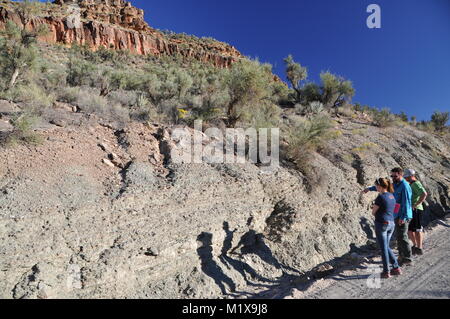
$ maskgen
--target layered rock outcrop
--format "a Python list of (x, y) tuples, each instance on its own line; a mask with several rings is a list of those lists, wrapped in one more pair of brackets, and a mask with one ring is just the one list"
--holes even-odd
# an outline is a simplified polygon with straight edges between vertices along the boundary
[(82, 18), (87, 20), (113, 24), (129, 29), (140, 31), (151, 31), (151, 29), (145, 21), (144, 18), (144, 10), (132, 6), (131, 3), (123, 0), (55, 0), (54, 4), (62, 6), (66, 5), (71, 6), (68, 11), (78, 9)]
[[(311, 193), (301, 173), (286, 166), (272, 174), (267, 174), (254, 164), (175, 164), (170, 154), (178, 142), (171, 139), (170, 128), (134, 124), (122, 130), (116, 130), (94, 123), (64, 128), (53, 127), (43, 130), (44, 144), (34, 147), (0, 148), (0, 298), (199, 298), (224, 297), (229, 298), (258, 297), (272, 293), (284, 285), (288, 287), (316, 266), (366, 245), (368, 239), (375, 239), (370, 206), (377, 194), (360, 195), (361, 190), (397, 166), (415, 168), (430, 194), (425, 218), (442, 217), (450, 208), (450, 154), (448, 141), (409, 127), (381, 129), (356, 122), (345, 121), (338, 125), (343, 135), (331, 144), (326, 152), (313, 158), (311, 165), (319, 177)], [(333, 269), (326, 265), (318, 269), (323, 274)], [(82, 114), (74, 113), (75, 120), (87, 120)], [(371, 144), (370, 150), (360, 146)]]
[[(201, 39), (193, 37), (173, 37), (150, 27), (144, 20), (144, 11), (134, 7), (128, 2), (121, 0), (105, 0), (101, 1), (91, 0), (66, 1), (58, 0), (51, 4), (43, 4), (33, 18), (27, 23), (26, 28), (32, 30), (43, 24), (47, 26), (49, 31), (41, 40), (50, 43), (57, 43), (64, 44), (69, 46), (73, 44), (86, 45), (93, 50), (97, 50), (101, 47), (117, 50), (127, 50), (133, 53), (143, 55), (179, 55), (192, 58), (205, 63), (209, 62), (218, 67), (225, 68), (243, 56), (233, 46), (217, 41)], [(12, 1), (0, 1), (0, 29), (4, 28), (6, 22), (10, 20), (22, 26), (22, 21), (16, 10), (16, 5)]]

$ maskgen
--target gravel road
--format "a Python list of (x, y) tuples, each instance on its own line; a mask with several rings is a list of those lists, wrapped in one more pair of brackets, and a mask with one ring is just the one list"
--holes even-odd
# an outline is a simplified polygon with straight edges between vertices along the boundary
[(405, 268), (402, 276), (384, 280), (377, 278), (378, 269), (381, 265), (381, 257), (374, 258), (368, 263), (354, 269), (341, 272), (322, 280), (318, 281), (307, 290), (302, 292), (294, 289), (290, 298), (331, 299), (386, 299), (399, 298), (413, 299), (450, 298), (450, 219), (438, 221), (434, 228), (426, 232), (425, 255), (415, 257), (414, 264)]

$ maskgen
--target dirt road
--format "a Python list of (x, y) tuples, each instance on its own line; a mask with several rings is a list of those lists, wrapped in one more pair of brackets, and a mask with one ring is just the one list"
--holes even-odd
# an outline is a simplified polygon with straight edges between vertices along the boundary
[(404, 298), (409, 299), (450, 298), (450, 218), (438, 222), (431, 230), (427, 231), (425, 246), (426, 252), (424, 256), (415, 257), (414, 264), (405, 268), (402, 276), (382, 281), (376, 274), (380, 273), (381, 257), (372, 258), (354, 269), (342, 271), (322, 280), (316, 282), (304, 291), (293, 289), (291, 294), (286, 298), (299, 299), (383, 299)]

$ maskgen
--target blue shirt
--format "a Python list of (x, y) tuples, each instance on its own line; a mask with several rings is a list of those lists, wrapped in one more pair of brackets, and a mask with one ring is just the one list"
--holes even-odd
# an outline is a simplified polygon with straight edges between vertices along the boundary
[[(412, 201), (412, 191), (411, 187), (408, 182), (403, 178), (402, 181), (394, 184), (394, 196), (398, 204), (400, 204), (400, 209), (399, 213), (394, 215), (394, 217), (403, 220), (410, 220), (413, 218)], [(368, 189), (371, 191), (376, 191), (376, 187), (374, 186)]]
[(382, 194), (380, 194), (375, 201), (375, 206), (376, 204), (379, 208), (375, 216), (375, 221), (381, 223), (393, 222), (394, 220), (394, 213), (396, 204), (396, 200), (393, 194), (388, 192)]

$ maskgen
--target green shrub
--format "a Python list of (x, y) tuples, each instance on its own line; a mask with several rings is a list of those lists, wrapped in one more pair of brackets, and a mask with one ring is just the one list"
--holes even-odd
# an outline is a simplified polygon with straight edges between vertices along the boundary
[(311, 153), (321, 147), (329, 139), (332, 126), (332, 123), (328, 117), (324, 116), (315, 116), (309, 120), (305, 119), (288, 128), (287, 137), (287, 157), (289, 158), (301, 169), (306, 167), (310, 158)]
[(345, 106), (343, 107), (338, 107), (336, 110), (336, 112), (340, 115), (350, 118), (352, 118), (356, 117), (355, 111), (350, 107), (349, 106)]
[(446, 126), (450, 118), (450, 113), (448, 112), (443, 112), (435, 111), (432, 116), (431, 121), (437, 132), (443, 132), (446, 128)]
[(350, 132), (354, 135), (365, 135), (367, 133), (367, 129), (363, 129), (362, 128), (358, 129), (354, 129)]
[(329, 72), (321, 72), (320, 76), (322, 83), (322, 101), (325, 106), (332, 107), (337, 107), (342, 106), (352, 98), (355, 94), (355, 90), (351, 81), (345, 79), (339, 76), (333, 74)]
[(348, 153), (346, 153), (340, 156), (340, 157), (342, 161), (343, 162), (347, 164), (348, 165), (352, 165), (353, 161), (354, 161), (354, 157), (350, 154)]
[(305, 175), (308, 191), (312, 191), (321, 183), (320, 174), (315, 174), (311, 164), (314, 152), (323, 148), (328, 140), (338, 137), (339, 134), (337, 134), (331, 130), (333, 124), (327, 116), (319, 115), (307, 120), (300, 121), (294, 125), (287, 128), (285, 153), (285, 157), (294, 163), (298, 169)]
[(115, 90), (110, 93), (109, 94), (107, 98), (110, 102), (112, 104), (119, 104), (123, 106), (124, 107), (131, 108), (137, 106), (139, 104), (137, 100), (141, 97), (145, 98), (142, 93), (136, 92), (138, 91)]
[(354, 153), (361, 154), (365, 153), (365, 152), (375, 148), (379, 146), (378, 145), (372, 142), (366, 142), (360, 146), (352, 149), (353, 154)]
[(380, 111), (374, 110), (373, 117), (374, 124), (379, 127), (384, 128), (391, 126), (393, 126), (396, 122), (395, 116), (392, 114), (388, 108), (384, 108)]
[(401, 121), (408, 123), (409, 121), (408, 115), (404, 112), (402, 110), (398, 116)]
[(80, 88), (78, 87), (64, 87), (57, 91), (57, 100), (61, 102), (70, 103), (68, 104), (73, 104), (77, 101), (80, 94)]
[(84, 86), (82, 85), (92, 86), (94, 81), (95, 75), (97, 71), (97, 67), (92, 63), (75, 57), (71, 57), (69, 61), (68, 66), (67, 78), (66, 80), (69, 85), (74, 86)]
[(359, 103), (355, 103), (353, 106), (353, 110), (356, 112), (362, 112), (363, 110), (363, 106)]
[(246, 116), (258, 108), (263, 101), (269, 103), (274, 103), (278, 101), (279, 97), (275, 95), (277, 84), (273, 81), (272, 66), (268, 64), (261, 64), (257, 61), (249, 60), (241, 60), (233, 65), (226, 77), (226, 85), (230, 99), (225, 106), (225, 112), (227, 119), (227, 126), (234, 127), (238, 121), (248, 122), (250, 120)]
[(75, 103), (83, 112), (90, 113), (102, 113), (107, 108), (108, 104), (108, 99), (97, 94), (95, 90), (82, 90), (78, 96)]
[(274, 128), (278, 127), (281, 112), (280, 108), (276, 105), (271, 103), (264, 103), (254, 111), (249, 117), (251, 119), (250, 123), (252, 127), (256, 129), (265, 128)]
[(421, 121), (417, 126), (417, 128), (423, 131), (430, 133), (433, 133), (437, 130), (436, 129), (434, 125), (431, 121)]
[(306, 84), (305, 85), (301, 91), (301, 98), (300, 100), (302, 104), (308, 105), (311, 103), (315, 102), (319, 102), (323, 104), (322, 101), (322, 96), (321, 89), (317, 84), (310, 82)]
[(57, 65), (52, 61), (41, 58), (37, 62), (37, 66), (38, 70), (34, 77), (36, 84), (42, 87), (47, 91), (59, 91), (67, 86), (66, 79), (67, 81), (67, 75), (65, 66)]
[(83, 89), (80, 93), (75, 103), (80, 109), (82, 111), (86, 113), (93, 113), (106, 120), (116, 121), (122, 123), (128, 122), (130, 118), (129, 111), (118, 104), (111, 104), (106, 97), (100, 96), (97, 91), (92, 89), (90, 90)]
[[(37, 53), (36, 46), (36, 40), (38, 36), (47, 32), (47, 29), (42, 25), (38, 26), (35, 31), (30, 31), (22, 29), (12, 20), (8, 20), (5, 26), (4, 30), (0, 31), (0, 62), (1, 88), (11, 90), (19, 83), (26, 84), (28, 81), (28, 75), (34, 71), (36, 64)], [(26, 3), (20, 3), (19, 17), (23, 20), (29, 21), (28, 11), (31, 7)]]
[(314, 101), (310, 103), (309, 102), (308, 110), (308, 114), (318, 115), (319, 114), (325, 111), (324, 104), (318, 101)]
[(55, 95), (49, 93), (36, 84), (35, 83), (31, 83), (27, 85), (21, 85), (17, 86), (9, 91), (9, 98), (14, 102), (22, 104), (28, 109), (38, 113), (42, 109), (52, 107), (56, 99)]
[(11, 120), (11, 123), (14, 128), (12, 132), (8, 134), (6, 141), (7, 145), (25, 144), (38, 145), (42, 143), (43, 141), (42, 137), (33, 131), (33, 127), (38, 120), (38, 117), (29, 113), (24, 113), (16, 117)]

